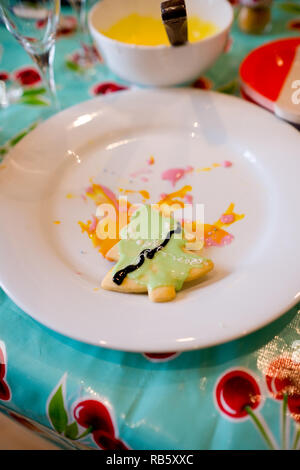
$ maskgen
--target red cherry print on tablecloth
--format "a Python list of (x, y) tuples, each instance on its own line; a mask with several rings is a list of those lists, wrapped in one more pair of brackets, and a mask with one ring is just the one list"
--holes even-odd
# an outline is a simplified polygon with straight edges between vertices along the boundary
[[(75, 17), (71, 16), (61, 16), (56, 31), (56, 38), (60, 38), (62, 36), (68, 36), (72, 34), (76, 31), (77, 27), (77, 21)], [(38, 29), (42, 29), (47, 26), (47, 20), (42, 19), (36, 21), (36, 28)]]
[(274, 439), (264, 422), (257, 412), (255, 411), (261, 403), (261, 392), (258, 384), (255, 378), (249, 373), (244, 370), (236, 369), (227, 372), (218, 380), (215, 391), (215, 396), (217, 405), (222, 413), (231, 418), (238, 419), (247, 417), (251, 418), (257, 429), (270, 449), (275, 449)]
[(9, 80), (10, 77), (8, 72), (2, 71), (0, 71), (0, 79), (1, 81), (5, 81)]
[(8, 401), (11, 397), (11, 393), (9, 388), (4, 378), (5, 378), (6, 372), (6, 363), (4, 353), (2, 349), (0, 347), (0, 400), (4, 401)]
[(295, 395), (290, 395), (288, 398), (288, 408), (290, 412), (292, 417), (296, 422), (300, 424), (300, 394), (293, 394)]
[(63, 36), (68, 36), (74, 33), (77, 29), (77, 21), (75, 17), (71, 16), (61, 16), (57, 29), (56, 34), (56, 38), (59, 38)]
[(103, 82), (105, 83), (100, 83), (92, 87), (91, 92), (94, 95), (108, 94), (111, 93), (128, 89), (128, 87), (111, 82)]
[(8, 386), (4, 380), (2, 379), (0, 382), (0, 400), (5, 401), (6, 401), (10, 400), (11, 396), (10, 390)]
[(282, 401), (281, 410), (281, 430), (282, 448), (285, 449), (287, 444), (288, 435), (287, 430), (287, 410), (289, 410), (293, 419), (298, 423), (298, 414), (300, 410), (297, 411), (297, 405), (299, 405), (299, 401), (297, 397), (300, 397), (300, 364), (293, 361), (290, 357), (284, 356), (279, 356), (270, 363), (265, 374), (265, 378), (267, 386), (274, 399)]
[(112, 436), (114, 436), (115, 432), (114, 426), (109, 412), (105, 405), (104, 405), (99, 401), (90, 399), (79, 402), (76, 406), (73, 413), (75, 418), (79, 425), (85, 428), (91, 428), (92, 432), (98, 430), (106, 432)]
[(14, 72), (14, 76), (15, 80), (19, 82), (22, 86), (32, 86), (37, 84), (41, 82), (41, 77), (38, 71), (33, 67), (24, 67)]
[(254, 377), (245, 371), (241, 370), (233, 370), (222, 376), (217, 385), (215, 394), (218, 408), (226, 415), (232, 418), (236, 418), (237, 419), (246, 417), (248, 413), (245, 407), (249, 407), (253, 410), (259, 406), (261, 399), (261, 394), (260, 389)]
[(300, 395), (300, 363), (294, 362), (291, 358), (287, 357), (281, 356), (272, 361), (269, 365), (265, 377), (267, 386), (272, 395), (274, 399), (278, 400), (282, 400), (285, 394), (288, 396), (291, 395)]
[(87, 399), (89, 400), (84, 400), (77, 404), (74, 410), (74, 416), (78, 424), (87, 429), (90, 428), (95, 442), (102, 450), (128, 450), (128, 447), (123, 442), (115, 436), (115, 429), (109, 412), (105, 405), (97, 400)]
[(299, 19), (293, 20), (290, 21), (287, 26), (288, 28), (288, 29), (296, 31), (300, 31), (300, 17)]
[(213, 85), (212, 81), (205, 77), (199, 77), (192, 85), (193, 88), (206, 90), (210, 90), (213, 86)]
[(6, 369), (6, 363), (5, 359), (4, 354), (1, 348), (0, 349), (0, 379), (3, 379), (5, 377)]
[(125, 445), (123, 441), (113, 436), (108, 433), (101, 430), (100, 430), (93, 432), (93, 438), (96, 443), (101, 449), (106, 450), (128, 450), (129, 448)]
[(152, 362), (166, 362), (170, 360), (174, 359), (180, 354), (176, 352), (170, 352), (168, 353), (144, 353), (143, 356), (147, 359)]
[(37, 20), (35, 24), (36, 28), (39, 29), (43, 29), (46, 25), (47, 27), (48, 20), (46, 19), (39, 19), (41, 20)]

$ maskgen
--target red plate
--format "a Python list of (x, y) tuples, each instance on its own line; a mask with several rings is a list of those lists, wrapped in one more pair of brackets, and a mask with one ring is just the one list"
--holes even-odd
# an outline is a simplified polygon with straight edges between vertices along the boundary
[(254, 50), (245, 58), (240, 67), (240, 75), (242, 91), (245, 95), (255, 102), (275, 113), (279, 116), (292, 122), (300, 124), (300, 38), (289, 38), (268, 43)]

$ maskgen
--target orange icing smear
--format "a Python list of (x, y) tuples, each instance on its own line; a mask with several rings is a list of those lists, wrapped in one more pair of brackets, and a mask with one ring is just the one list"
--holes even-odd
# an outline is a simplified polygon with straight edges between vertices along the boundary
[(195, 169), (196, 173), (204, 172), (208, 172), (214, 169), (215, 168), (219, 168), (221, 167), (225, 168), (229, 168), (233, 165), (231, 161), (225, 160), (220, 164), (221, 163), (214, 163), (210, 166), (199, 168), (197, 168)]
[(238, 214), (234, 212), (235, 203), (231, 203), (227, 209), (214, 224), (204, 224), (204, 243), (206, 247), (213, 246), (224, 246), (229, 244), (233, 241), (234, 237), (233, 235), (223, 229), (223, 227), (226, 227), (244, 218), (246, 216), (243, 214)]
[(238, 214), (234, 212), (235, 203), (231, 203), (227, 209), (214, 224), (214, 226), (220, 228), (220, 229), (225, 226), (228, 226), (244, 218), (246, 214)]
[[(227, 209), (214, 224), (204, 224), (204, 244), (206, 247), (215, 246), (221, 247), (229, 244), (234, 240), (234, 236), (222, 228), (228, 226), (244, 218), (245, 214), (238, 214), (234, 212), (235, 203), (231, 203)], [(179, 190), (168, 194), (164, 194), (158, 205), (162, 206), (165, 204), (170, 206), (177, 203), (183, 209), (185, 205), (184, 202), (176, 198), (184, 199), (192, 189), (192, 186), (186, 185)], [(188, 233), (190, 229), (194, 234), (197, 227), (197, 221), (193, 221), (191, 225), (185, 225)]]
[[(99, 248), (99, 252), (108, 259), (107, 254), (114, 245), (120, 241), (119, 226), (119, 204), (115, 196), (110, 189), (97, 184), (93, 183), (86, 191), (86, 195), (92, 199), (98, 207), (102, 203), (113, 205), (116, 210), (116, 238), (99, 239), (96, 232), (99, 219), (93, 216), (93, 220), (89, 220), (85, 223), (81, 221), (78, 222), (83, 233), (87, 233), (92, 242), (94, 247)], [(150, 195), (148, 191), (144, 190), (129, 190), (120, 188), (120, 190), (124, 195), (129, 194), (140, 194), (144, 201), (150, 199)], [(127, 200), (126, 205), (127, 212), (131, 205)], [(127, 217), (127, 223), (129, 222), (128, 215)]]
[(117, 238), (113, 239), (112, 238), (100, 239), (97, 236), (96, 232), (96, 228), (91, 228), (92, 224), (92, 220), (89, 220), (85, 223), (80, 221), (77, 223), (81, 226), (82, 233), (86, 232), (88, 236), (91, 240), (95, 248), (99, 248), (99, 252), (105, 257), (110, 249), (117, 243), (120, 241), (119, 234), (119, 229), (118, 224), (116, 224), (116, 228)]
[[(112, 247), (120, 241), (119, 228), (119, 210), (127, 210), (127, 214), (131, 204), (126, 200), (126, 207), (121, 208), (114, 194), (108, 189), (93, 183), (91, 187), (87, 189), (86, 194), (94, 201), (97, 206), (102, 203), (112, 204), (116, 209), (116, 238), (110, 238), (102, 239), (98, 238), (96, 233), (97, 225), (100, 219), (92, 215), (92, 220), (88, 220), (86, 223), (79, 221), (82, 233), (86, 233), (93, 243), (94, 247), (99, 248), (99, 252), (108, 259), (107, 254)], [(226, 210), (214, 224), (204, 224), (204, 247), (216, 246), (221, 247), (229, 244), (233, 241), (234, 236), (222, 228), (228, 226), (244, 218), (245, 214), (238, 214), (234, 212), (235, 203), (231, 203)], [(168, 212), (167, 207), (174, 205), (183, 208), (186, 206), (184, 200), (193, 196), (189, 193), (193, 190), (190, 185), (185, 185), (180, 189), (171, 193), (161, 195), (161, 199), (157, 204), (163, 213)], [(148, 191), (144, 190), (129, 190), (120, 188), (119, 190), (124, 194), (139, 194), (143, 197), (144, 201), (150, 199), (150, 195)], [(197, 221), (193, 221), (187, 229), (187, 234), (190, 230), (195, 233), (197, 226)], [(127, 223), (129, 223), (129, 216), (127, 215)]]
[(192, 186), (188, 185), (185, 185), (180, 189), (171, 193), (161, 195), (161, 199), (158, 203), (159, 206), (162, 206), (163, 204), (170, 205), (177, 204), (181, 207), (183, 208), (185, 204), (184, 203), (184, 202), (177, 199), (177, 198), (184, 199), (188, 192), (192, 191)]
[(150, 199), (150, 195), (148, 191), (146, 190), (134, 190), (119, 188), (119, 191), (123, 193), (124, 195), (135, 194), (140, 194), (142, 196), (143, 200), (148, 200)]
[(94, 201), (97, 206), (104, 203), (111, 204), (118, 210), (118, 203), (116, 198), (113, 192), (108, 188), (102, 185), (92, 183), (90, 187), (88, 187), (85, 193), (86, 195)]
[(221, 247), (229, 244), (233, 241), (234, 237), (233, 235), (228, 232), (213, 225), (208, 224), (204, 224), (204, 245), (205, 247), (216, 246)]
[(87, 233), (88, 237), (92, 240), (93, 244), (94, 247), (98, 247), (100, 245), (101, 241), (101, 240), (97, 238), (96, 233), (96, 229), (91, 229), (92, 221), (90, 220), (89, 219), (86, 223), (81, 221), (78, 222), (79, 226), (81, 227), (82, 233)]
[[(204, 246), (207, 247), (213, 247), (211, 246), (220, 247), (225, 246), (229, 244), (234, 240), (234, 236), (228, 232), (220, 228), (219, 228), (212, 224), (204, 224)], [(193, 221), (191, 225), (192, 233), (195, 233), (196, 229), (196, 221)], [(189, 233), (189, 228), (187, 225), (187, 230)], [(185, 228), (186, 230), (186, 225)]]
[(97, 237), (96, 231), (99, 219), (93, 216), (93, 220), (89, 220), (85, 223), (81, 221), (77, 222), (80, 226), (83, 233), (87, 233), (88, 236), (92, 241), (94, 247), (99, 248), (99, 252), (105, 257), (110, 249), (117, 243), (120, 241), (119, 230), (119, 205), (117, 200), (114, 194), (110, 189), (98, 184), (92, 183), (92, 185), (87, 189), (85, 194), (93, 200), (98, 207), (101, 204), (105, 204), (112, 205), (116, 211), (117, 220), (116, 225), (116, 238), (111, 238), (101, 239)]
[(206, 167), (202, 168), (198, 168), (197, 167), (196, 172), (207, 172), (212, 170), (212, 168), (210, 167)]
[[(119, 205), (114, 194), (110, 191), (104, 190), (104, 187), (98, 184), (92, 183), (90, 187), (87, 189), (85, 194), (94, 201), (97, 206), (104, 203), (113, 205), (116, 209), (116, 238), (111, 238), (101, 239), (97, 237), (96, 231), (99, 220), (93, 215), (93, 220), (89, 220), (86, 222), (79, 221), (78, 223), (81, 228), (82, 233), (86, 233), (91, 240), (95, 248), (99, 248), (99, 252), (105, 257), (111, 248), (120, 241), (119, 226)], [(119, 189), (124, 195), (131, 194), (140, 194), (144, 201), (150, 199), (150, 193), (146, 190), (132, 190), (120, 188)], [(131, 205), (130, 202), (127, 201), (127, 212)], [(180, 190), (175, 193), (180, 193)]]
[(97, 225), (99, 220), (95, 218), (97, 222), (94, 227), (94, 223), (90, 219), (85, 223), (81, 221), (78, 222), (79, 226), (81, 227), (82, 233), (86, 233), (91, 240), (95, 248), (98, 248), (98, 251), (105, 257), (107, 257), (107, 254), (114, 245), (120, 241), (119, 232), (119, 225), (117, 221), (116, 226), (116, 238), (108, 238), (102, 239), (98, 238), (96, 231)]

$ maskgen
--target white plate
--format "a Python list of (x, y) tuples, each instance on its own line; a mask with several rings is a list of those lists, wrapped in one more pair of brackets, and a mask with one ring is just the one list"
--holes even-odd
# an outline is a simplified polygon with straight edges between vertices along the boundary
[[(0, 212), (1, 220), (0, 243), (0, 280), (4, 289), (21, 308), (43, 324), (63, 334), (94, 344), (123, 350), (152, 352), (177, 351), (214, 345), (246, 334), (274, 320), (299, 300), (300, 265), (298, 245), (300, 226), (298, 189), (300, 170), (300, 135), (290, 126), (281, 122), (267, 112), (239, 99), (220, 94), (196, 90), (167, 90), (122, 92), (86, 102), (66, 110), (39, 126), (20, 142), (5, 161), (0, 172)], [(80, 197), (91, 177), (115, 190), (124, 183), (136, 189), (149, 189), (154, 203), (161, 192), (172, 192), (171, 184), (161, 179), (161, 172), (167, 168), (183, 166), (205, 167), (224, 160), (231, 160), (234, 166), (188, 175), (177, 184), (176, 189), (185, 184), (193, 185), (194, 202), (205, 203), (205, 221), (210, 223), (216, 220), (232, 201), (236, 204), (236, 212), (245, 214), (245, 218), (229, 227), (236, 240), (228, 247), (209, 249), (209, 255), (215, 263), (215, 269), (203, 283), (186, 288), (179, 293), (175, 301), (164, 304), (152, 304), (145, 295), (119, 294), (98, 289), (100, 281), (110, 267), (110, 263), (102, 258), (92, 246), (87, 236), (80, 231), (78, 220), (87, 220), (95, 209), (92, 201), (86, 202)], [(154, 155), (155, 163), (148, 184), (139, 180), (127, 184), (129, 173), (144, 167), (149, 155)], [(65, 196), (69, 193), (78, 196), (70, 199)]]

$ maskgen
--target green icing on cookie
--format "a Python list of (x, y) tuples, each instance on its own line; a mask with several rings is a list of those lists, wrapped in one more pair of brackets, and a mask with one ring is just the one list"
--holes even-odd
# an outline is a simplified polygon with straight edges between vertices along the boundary
[[(135, 280), (138, 283), (146, 286), (150, 290), (157, 287), (168, 286), (174, 286), (176, 292), (180, 290), (190, 271), (194, 267), (200, 267), (208, 261), (204, 258), (193, 254), (189, 254), (183, 251), (186, 242), (182, 237), (182, 231), (172, 235), (167, 244), (150, 259), (145, 256), (144, 263), (134, 271), (127, 274), (128, 278)], [(146, 249), (152, 250), (161, 244), (166, 238), (169, 232), (177, 227), (178, 222), (171, 218), (167, 218), (161, 215), (161, 213), (145, 205), (138, 210), (131, 219), (131, 221), (121, 232), (121, 239), (118, 244), (119, 254), (119, 260), (113, 270), (113, 275), (130, 265), (134, 265), (138, 263), (142, 251)]]

